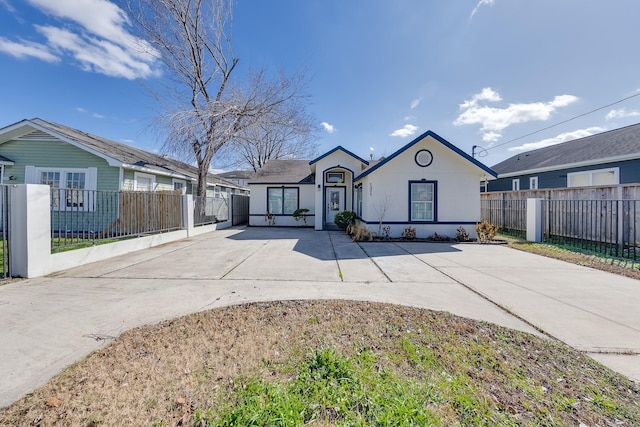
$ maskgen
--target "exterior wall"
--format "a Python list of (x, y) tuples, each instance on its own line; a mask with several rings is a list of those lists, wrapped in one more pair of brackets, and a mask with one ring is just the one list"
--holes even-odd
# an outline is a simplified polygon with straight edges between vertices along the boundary
[(493, 181), (488, 182), (488, 192), (499, 191), (512, 191), (512, 179), (520, 178), (520, 190), (529, 190), (529, 178), (538, 176), (538, 189), (553, 188), (567, 188), (567, 174), (569, 173), (611, 168), (618, 167), (620, 171), (619, 179), (621, 184), (640, 183), (640, 159), (607, 163), (580, 167), (561, 169), (551, 171), (499, 178)]
[[(267, 188), (282, 187), (299, 189), (298, 208), (304, 208), (309, 209), (307, 216), (307, 225), (310, 226), (314, 224), (315, 207), (314, 203), (315, 197), (315, 186), (312, 184), (250, 184), (250, 190), (251, 198), (249, 216), (249, 226), (269, 226), (268, 222), (264, 219), (267, 211)], [(304, 226), (304, 222), (295, 220), (291, 214), (284, 214), (282, 215), (275, 215), (275, 226), (288, 226), (297, 227)]]
[[(325, 199), (325, 187), (330, 186), (341, 186), (345, 187), (346, 200), (345, 201), (345, 210), (354, 210), (353, 201), (353, 178), (362, 172), (362, 163), (358, 160), (340, 150), (338, 150), (333, 153), (319, 160), (314, 164), (315, 170), (315, 206), (317, 206), (317, 213), (315, 217), (315, 230), (322, 230), (324, 226), (324, 218), (326, 202)], [(324, 175), (328, 170), (345, 171), (345, 182), (342, 184), (325, 183)], [(317, 190), (317, 185), (321, 185), (320, 191)]]
[[(417, 237), (431, 237), (434, 232), (450, 237), (455, 237), (458, 226), (463, 226), (471, 236), (475, 236), (474, 225), (480, 218), (480, 196), (478, 183), (483, 177), (483, 171), (431, 137), (427, 137), (409, 148), (356, 183), (363, 185), (362, 219), (372, 232), (379, 233), (380, 224), (391, 226), (391, 236), (399, 236), (406, 227), (416, 228)], [(435, 218), (434, 222), (411, 222), (410, 217), (410, 181), (423, 181), (436, 182), (436, 195)], [(433, 154), (433, 162), (427, 167), (418, 166), (415, 161), (415, 154), (422, 149), (428, 149)]]
[[(169, 191), (173, 190), (173, 178), (169, 176), (156, 175), (151, 172), (141, 172), (146, 174), (155, 176), (155, 191)], [(122, 190), (127, 191), (134, 191), (135, 174), (137, 172), (133, 170), (125, 169), (123, 173), (123, 181)]]
[[(9, 141), (0, 145), (0, 154), (14, 161), (14, 165), (5, 167), (5, 184), (20, 184), (25, 183), (25, 166), (60, 168), (81, 168), (96, 167), (98, 172), (97, 179), (97, 189), (118, 191), (119, 187), (119, 169), (108, 165), (104, 159), (62, 141)], [(14, 180), (8, 181), (9, 176), (14, 176)]]

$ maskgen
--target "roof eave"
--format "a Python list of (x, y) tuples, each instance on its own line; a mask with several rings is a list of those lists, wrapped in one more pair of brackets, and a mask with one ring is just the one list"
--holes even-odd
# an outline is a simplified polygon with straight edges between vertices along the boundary
[(523, 175), (528, 175), (538, 173), (550, 172), (550, 171), (566, 169), (578, 167), (597, 165), (629, 160), (640, 159), (640, 153), (633, 153), (625, 155), (617, 156), (599, 159), (590, 160), (579, 162), (569, 163), (538, 168), (535, 168), (517, 171), (505, 173), (499, 173), (497, 178), (505, 178)]
[(313, 160), (309, 161), (309, 165), (313, 168), (315, 164), (316, 163), (321, 160), (327, 157), (337, 151), (342, 151), (346, 154), (350, 156), (364, 164), (368, 166), (369, 162), (361, 158), (355, 154), (341, 146), (338, 146), (325, 153)]
[(123, 162), (85, 145), (81, 143), (65, 136), (38, 123), (34, 120), (26, 120), (14, 124), (18, 127), (23, 126), (28, 126), (51, 135), (60, 140), (83, 150), (105, 160), (110, 166), (119, 167), (123, 167), (124, 163)]

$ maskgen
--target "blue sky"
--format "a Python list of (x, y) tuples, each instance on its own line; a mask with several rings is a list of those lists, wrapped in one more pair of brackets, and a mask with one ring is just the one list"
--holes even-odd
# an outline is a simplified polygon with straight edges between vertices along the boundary
[[(469, 154), (474, 144), (484, 148), (480, 160), (490, 166), (519, 152), (640, 122), (640, 25), (636, 22), (640, 12), (639, 0), (437, 0), (235, 0), (232, 45), (242, 68), (281, 67), (291, 73), (304, 66), (308, 71), (312, 104), (310, 110), (322, 128), (319, 141), (320, 153), (340, 145), (363, 157), (388, 155), (430, 129)], [(160, 151), (163, 142), (152, 126), (159, 107), (144, 89), (158, 87), (164, 75), (160, 63), (132, 48), (129, 21), (115, 3), (104, 0), (0, 0), (0, 58), (1, 80), (0, 127), (27, 118), (39, 117), (151, 151)]]

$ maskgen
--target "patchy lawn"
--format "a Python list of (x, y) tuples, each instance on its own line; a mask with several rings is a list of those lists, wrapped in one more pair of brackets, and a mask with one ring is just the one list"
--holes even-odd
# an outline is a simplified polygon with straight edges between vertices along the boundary
[(592, 268), (636, 279), (640, 279), (640, 261), (633, 262), (629, 260), (614, 258), (605, 256), (596, 252), (592, 252), (572, 246), (567, 246), (544, 243), (532, 243), (522, 239), (504, 235), (500, 235), (496, 238), (507, 240), (509, 247), (520, 250), (541, 255)]
[(151, 425), (162, 426), (191, 425), (318, 425), (424, 425), (461, 426), (472, 425), (587, 426), (640, 425), (640, 387), (563, 344), (486, 323), (474, 321), (439, 312), (385, 304), (341, 301), (292, 302), (251, 304), (217, 309), (154, 325), (131, 330), (0, 413), (0, 425), (83, 426)]

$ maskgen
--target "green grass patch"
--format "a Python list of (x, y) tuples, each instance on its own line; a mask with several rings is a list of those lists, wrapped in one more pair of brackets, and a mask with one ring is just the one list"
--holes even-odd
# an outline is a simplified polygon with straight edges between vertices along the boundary
[[(345, 301), (287, 301), (244, 305), (222, 308), (131, 330), (0, 413), (0, 425), (60, 425), (253, 426), (511, 426), (640, 426), (640, 386), (559, 342), (443, 313), (385, 304)], [(58, 407), (48, 407), (45, 401), (54, 396), (63, 403)]]

